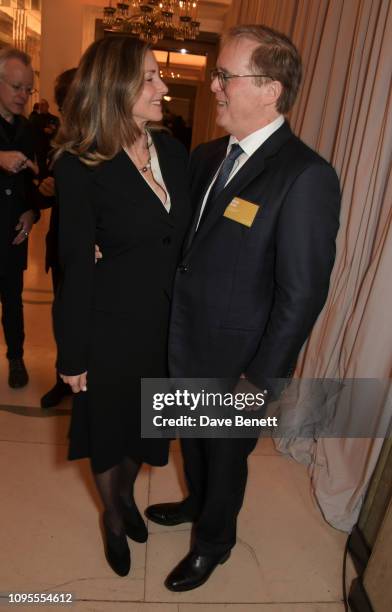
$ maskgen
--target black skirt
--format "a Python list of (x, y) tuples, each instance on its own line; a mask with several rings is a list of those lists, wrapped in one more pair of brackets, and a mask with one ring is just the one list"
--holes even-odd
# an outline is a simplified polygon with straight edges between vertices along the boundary
[(122, 313), (92, 312), (87, 381), (88, 392), (80, 392), (74, 396), (70, 432), (69, 460), (90, 457), (93, 471), (99, 473), (119, 464), (126, 455), (137, 461), (159, 466), (167, 464), (168, 458), (169, 440), (141, 438), (140, 385), (140, 377), (167, 377), (167, 329), (169, 317), (169, 299), (164, 307), (155, 308), (151, 303), (141, 315)]

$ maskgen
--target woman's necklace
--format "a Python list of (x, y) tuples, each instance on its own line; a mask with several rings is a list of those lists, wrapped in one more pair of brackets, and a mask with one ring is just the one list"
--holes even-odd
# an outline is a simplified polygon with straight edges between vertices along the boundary
[[(151, 156), (149, 152), (148, 154), (148, 158), (146, 164), (140, 167), (138, 167), (138, 170), (143, 173), (145, 173), (149, 170), (151, 169)], [(138, 160), (140, 164), (140, 159), (138, 159)]]
[(134, 157), (135, 158), (137, 163), (135, 164), (137, 168), (141, 173), (145, 173), (151, 169), (151, 157), (148, 145), (147, 134), (146, 136), (146, 144), (144, 147), (148, 154), (147, 162), (144, 164), (142, 163), (138, 153), (135, 147), (134, 147), (132, 152)]
[[(142, 146), (143, 152), (147, 152), (147, 161), (143, 164), (141, 160), (141, 156), (139, 155), (135, 144), (128, 148), (123, 147), (125, 151), (130, 158), (137, 169), (143, 176), (144, 180), (149, 184), (151, 188), (156, 194), (163, 204), (165, 205), (168, 196), (166, 190), (156, 179), (152, 171), (150, 148), (153, 145), (148, 133), (145, 133), (145, 142)], [(147, 174), (149, 170), (152, 173)]]

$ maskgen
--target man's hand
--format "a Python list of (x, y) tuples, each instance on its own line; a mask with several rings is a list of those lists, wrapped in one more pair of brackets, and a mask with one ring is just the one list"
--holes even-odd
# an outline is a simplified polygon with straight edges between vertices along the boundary
[(39, 168), (37, 164), (29, 159), (27, 159), (25, 163), (25, 168), (27, 168), (31, 170), (35, 175), (38, 175), (39, 173)]
[(34, 211), (30, 209), (22, 214), (19, 218), (19, 222), (15, 228), (19, 232), (13, 241), (12, 245), (17, 245), (21, 244), (25, 240), (26, 240), (29, 234), (34, 223), (35, 215)]
[(42, 195), (46, 197), (53, 197), (55, 194), (55, 182), (53, 177), (49, 176), (44, 179), (39, 185), (38, 189), (41, 194)]
[(60, 374), (60, 376), (63, 382), (70, 385), (73, 392), (76, 393), (83, 391), (83, 392), (87, 391), (87, 371), (86, 371), (78, 375), (69, 376)]
[(96, 264), (99, 259), (102, 259), (103, 256), (100, 250), (98, 245), (95, 245), (95, 262)]
[(27, 158), (22, 152), (16, 151), (2, 151), (0, 154), (0, 168), (5, 171), (12, 174), (16, 174), (23, 170), (27, 168), (31, 169), (37, 175), (39, 171), (37, 165)]

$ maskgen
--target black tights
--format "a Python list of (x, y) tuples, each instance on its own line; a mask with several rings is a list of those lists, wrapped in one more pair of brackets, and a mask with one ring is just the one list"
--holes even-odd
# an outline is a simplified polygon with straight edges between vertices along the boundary
[(120, 464), (116, 465), (104, 472), (100, 473), (93, 472), (97, 488), (103, 503), (105, 510), (105, 523), (114, 534), (119, 535), (124, 534), (124, 524), (123, 519), (124, 507), (130, 510), (135, 509), (134, 492), (134, 484), (141, 465), (142, 464), (128, 457), (125, 457)]

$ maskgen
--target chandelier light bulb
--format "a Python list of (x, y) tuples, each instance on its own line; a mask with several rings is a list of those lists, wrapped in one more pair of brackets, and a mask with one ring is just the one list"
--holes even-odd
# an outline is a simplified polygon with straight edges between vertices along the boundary
[(132, 34), (147, 42), (154, 43), (163, 38), (182, 40), (193, 40), (197, 38), (200, 24), (197, 20), (198, 0), (182, 0), (132, 0), (132, 2), (118, 2), (115, 8), (110, 0), (109, 5), (103, 8), (103, 22), (105, 29), (112, 31)]

